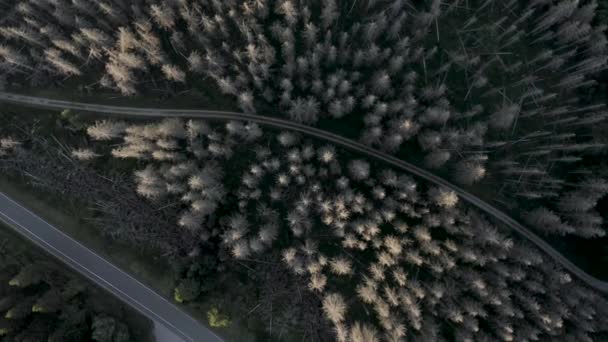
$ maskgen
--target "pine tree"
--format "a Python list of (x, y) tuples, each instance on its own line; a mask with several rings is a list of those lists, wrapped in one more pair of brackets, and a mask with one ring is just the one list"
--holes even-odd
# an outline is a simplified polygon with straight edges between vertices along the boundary
[(535, 209), (528, 213), (524, 217), (525, 221), (532, 226), (537, 228), (544, 232), (549, 233), (556, 233), (562, 235), (573, 233), (575, 232), (575, 229), (567, 224), (563, 223), (560, 217), (551, 211), (545, 208), (541, 207)]
[(452, 191), (444, 189), (437, 188), (433, 188), (429, 191), (429, 195), (437, 205), (447, 208), (451, 208), (455, 206), (458, 202), (458, 196)]
[(114, 318), (107, 316), (98, 315), (93, 318), (93, 322), (92, 326), (93, 330), (91, 337), (94, 341), (101, 342), (114, 342), (113, 337), (118, 324)]
[(48, 265), (46, 265), (39, 263), (31, 263), (21, 268), (20, 272), (16, 275), (9, 281), (9, 285), (23, 288), (39, 284), (43, 281), (46, 275)]
[(370, 175), (370, 167), (368, 163), (366, 161), (362, 160), (354, 160), (350, 162), (349, 161), (348, 167), (351, 177), (355, 180), (362, 180), (367, 179)]
[(347, 306), (343, 298), (340, 294), (336, 293), (326, 294), (323, 300), (323, 310), (327, 318), (335, 324), (337, 324), (344, 321), (346, 312), (347, 310)]
[(62, 305), (62, 299), (60, 293), (53, 289), (51, 289), (44, 293), (35, 303), (30, 310), (35, 313), (54, 313), (61, 309)]
[(122, 122), (109, 121), (106, 120), (102, 121), (97, 121), (93, 126), (89, 126), (87, 130), (88, 135), (92, 138), (96, 140), (109, 140), (117, 138), (121, 136), (124, 132), (126, 128), (126, 123)]

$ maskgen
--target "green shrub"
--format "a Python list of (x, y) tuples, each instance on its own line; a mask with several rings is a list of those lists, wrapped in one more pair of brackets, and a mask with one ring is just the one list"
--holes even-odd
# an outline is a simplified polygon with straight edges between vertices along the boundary
[(221, 328), (228, 327), (231, 325), (231, 321), (229, 317), (225, 314), (220, 312), (217, 307), (214, 307), (207, 312), (208, 322), (211, 327), (216, 328)]

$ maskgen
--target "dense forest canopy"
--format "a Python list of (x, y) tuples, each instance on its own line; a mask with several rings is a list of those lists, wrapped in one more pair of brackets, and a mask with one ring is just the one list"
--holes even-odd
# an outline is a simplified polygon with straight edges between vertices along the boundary
[[(288, 132), (265, 130), (255, 124), (233, 121), (223, 124), (192, 120), (169, 119), (139, 125), (105, 120), (81, 127), (93, 140), (85, 146), (72, 149), (73, 158), (91, 166), (107, 164), (114, 158), (138, 161), (134, 180), (137, 193), (158, 208), (171, 206), (175, 224), (152, 227), (143, 217), (122, 217), (101, 201), (99, 208), (111, 219), (127, 223), (104, 226), (107, 233), (125, 242), (159, 246), (154, 236), (166, 236), (161, 247), (173, 252), (181, 271), (174, 299), (187, 303), (214, 291), (211, 281), (226, 282), (225, 274), (241, 272), (243, 263), (248, 264), (249, 283), (225, 284), (252, 293), (236, 302), (246, 308), (261, 304), (258, 315), (266, 323), (285, 316), (285, 322), (266, 325), (267, 333), (279, 338), (286, 332), (313, 336), (318, 340), (367, 341), (413, 339), (485, 339), (521, 340), (554, 337), (589, 340), (606, 329), (605, 311), (608, 306), (604, 298), (587, 289), (520, 238), (497, 226), (462, 203), (452, 191), (428, 185), (403, 173), (360, 159), (338, 148)], [(41, 174), (39, 163), (29, 163), (38, 143), (21, 136), (15, 138), (2, 163), (6, 167)], [(293, 307), (293, 298), (274, 295), (286, 291), (276, 284), (295, 284), (291, 291), (310, 293), (298, 300), (301, 306)], [(126, 204), (130, 195), (123, 193), (115, 199)], [(91, 180), (71, 176), (86, 187)], [(51, 181), (44, 185), (64, 189)]]
[[(349, 1), (249, 0), (138, 0), (134, 1), (52, 0), (0, 1), (0, 10), (7, 14), (0, 20), (0, 86), (10, 90), (73, 81), (91, 94), (104, 87), (126, 96), (160, 94), (178, 98), (181, 91), (214, 86), (236, 101), (243, 112), (289, 119), (337, 133), (427, 168), (500, 205), (543, 236), (592, 239), (607, 235), (598, 203), (608, 194), (605, 73), (608, 56), (604, 8), (594, 0), (369, 0)], [(81, 123), (66, 117), (58, 120), (71, 138), (71, 146), (57, 146), (36, 135), (36, 127), (0, 130), (0, 169), (41, 176), (44, 164), (53, 171), (35, 181), (50, 192), (66, 193), (94, 204), (97, 225), (107, 235), (137, 247), (157, 249), (171, 261), (179, 275), (174, 295), (178, 302), (192, 302), (217, 290), (208, 285), (213, 278), (219, 287), (238, 278), (233, 288), (252, 292), (233, 299), (242, 310), (253, 306), (271, 338), (308, 337), (321, 341), (484, 340), (522, 341), (556, 339), (588, 342), (603, 337), (608, 329), (606, 299), (582, 285), (534, 248), (461, 201), (456, 194), (327, 143), (291, 132), (270, 130), (253, 123), (169, 119), (143, 123), (107, 120)], [(120, 165), (133, 175), (113, 174), (113, 189), (101, 188), (98, 173), (108, 171), (108, 165)], [(64, 169), (79, 175), (71, 185), (60, 179)], [(229, 324), (216, 308), (210, 315), (219, 326)]]
[(100, 298), (108, 295), (88, 283), (79, 277), (62, 269), (56, 261), (49, 260), (47, 256), (37, 252), (30, 252), (31, 246), (3, 232), (0, 236), (0, 309), (2, 315), (0, 322), (0, 340), (10, 342), (25, 341), (72, 342), (92, 341), (99, 342), (128, 342), (133, 341), (127, 325), (122, 319), (112, 315), (119, 311), (108, 307), (117, 304), (116, 300), (106, 300), (106, 304), (101, 304)]
[[(594, 79), (607, 65), (605, 26), (592, 24), (597, 7), (595, 1), (566, 0), (508, 1), (355, 1), (186, 1), (58, 1), (32, 0), (2, 3), (7, 10), (1, 27), (0, 72), (4, 84), (26, 81), (33, 86), (76, 76), (88, 87), (110, 87), (126, 95), (148, 91), (175, 92), (192, 87), (205, 87), (199, 79), (214, 80), (223, 92), (234, 97), (244, 111), (279, 115), (311, 124), (325, 118), (337, 132), (355, 126), (355, 137), (370, 145), (407, 158), (417, 158), (428, 168), (443, 171), (464, 186), (481, 182), (484, 193), (494, 194), (509, 206), (519, 206), (525, 220), (545, 233), (572, 234), (589, 237), (606, 235), (593, 208), (597, 200), (606, 193), (606, 184), (589, 175), (586, 161), (601, 152), (604, 141), (595, 127), (607, 117), (604, 102), (589, 102), (584, 93), (596, 84)], [(577, 204), (590, 185), (600, 185), (582, 206)]]

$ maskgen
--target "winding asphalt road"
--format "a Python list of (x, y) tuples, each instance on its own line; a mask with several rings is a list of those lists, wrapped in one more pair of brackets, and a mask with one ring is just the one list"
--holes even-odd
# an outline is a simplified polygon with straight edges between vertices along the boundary
[(600, 280), (588, 274), (570, 261), (537, 235), (508, 215), (472, 194), (436, 175), (414, 165), (362, 144), (329, 132), (305, 125), (270, 117), (225, 111), (193, 110), (122, 107), (91, 104), (27, 96), (10, 93), (0, 92), (0, 102), (6, 102), (44, 109), (70, 109), (83, 111), (103, 113), (107, 115), (125, 117), (155, 118), (174, 117), (226, 120), (236, 120), (247, 121), (282, 129), (300, 132), (351, 150), (384, 162), (396, 168), (413, 174), (434, 184), (450, 189), (457, 193), (459, 197), (520, 234), (534, 244), (561, 265), (589, 286), (604, 293), (608, 293), (608, 282)]
[(0, 192), (0, 220), (39, 246), (130, 305), (154, 321), (162, 324), (185, 341), (192, 342), (222, 342), (223, 340), (180, 309), (149, 288), (47, 222), (19, 204)]

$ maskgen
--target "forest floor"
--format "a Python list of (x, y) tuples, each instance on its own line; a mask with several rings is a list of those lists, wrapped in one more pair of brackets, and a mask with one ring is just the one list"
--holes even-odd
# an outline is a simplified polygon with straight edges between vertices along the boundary
[(154, 256), (141, 254), (128, 246), (121, 246), (117, 241), (111, 241), (100, 234), (95, 228), (90, 226), (85, 217), (79, 214), (87, 211), (87, 208), (71, 203), (65, 199), (42, 193), (38, 191), (17, 178), (4, 175), (0, 179), (0, 190), (38, 215), (75, 239), (113, 263), (148, 284), (153, 284), (154, 289), (165, 296), (171, 296), (173, 288), (172, 280), (168, 275), (166, 266)]
[[(158, 341), (155, 337), (154, 323), (131, 307), (109, 294), (104, 290), (80, 275), (78, 275), (93, 291), (91, 297), (93, 300), (93, 309), (98, 312), (104, 312), (108, 313), (112, 316), (121, 319), (129, 327), (131, 335), (134, 341), (143, 342), (153, 342)], [(7, 226), (0, 224), (0, 241), (8, 241), (8, 245), (21, 245), (32, 246), (32, 248), (27, 248), (36, 258), (53, 259), (56, 263), (60, 263), (51, 256), (31, 243)], [(70, 270), (66, 270), (66, 272), (77, 274)], [(0, 182), (5, 183), (5, 179), (0, 179)], [(4, 184), (1, 191), (4, 191)], [(61, 266), (65, 269), (65, 265)]]
[[(97, 229), (87, 222), (86, 217), (87, 207), (71, 203), (68, 199), (44, 193), (31, 187), (21, 179), (3, 174), (0, 178), (0, 191), (4, 193), (59, 229), (151, 288), (187, 312), (202, 324), (207, 325), (207, 311), (211, 308), (214, 298), (200, 298), (195, 302), (184, 304), (175, 303), (173, 299), (173, 291), (175, 287), (174, 277), (169, 267), (159, 256), (141, 253), (131, 247), (112, 240), (101, 235)], [(250, 341), (255, 340), (254, 334), (245, 326), (232, 325), (231, 327), (222, 329), (212, 329), (227, 342)], [(158, 330), (162, 336), (167, 336), (162, 328)], [(144, 342), (154, 341), (154, 338), (140, 340)]]
[[(0, 191), (6, 194), (73, 238), (131, 275), (183, 309), (203, 324), (207, 325), (206, 311), (212, 306), (204, 300), (199, 300), (195, 303), (185, 304), (175, 303), (173, 299), (174, 279), (169, 267), (159, 256), (141, 253), (131, 247), (112, 240), (101, 235), (98, 230), (87, 222), (86, 217), (87, 208), (60, 197), (44, 193), (31, 187), (21, 179), (3, 174), (0, 178)], [(232, 327), (231, 329), (213, 329), (228, 342), (233, 341), (243, 341), (242, 338), (247, 337), (251, 338), (250, 334), (241, 328)], [(149, 339), (144, 341), (154, 341), (154, 339)]]
[[(0, 189), (32, 210), (71, 236), (119, 267), (128, 272), (167, 298), (172, 300), (175, 283), (167, 264), (158, 255), (141, 253), (124, 244), (109, 239), (101, 235), (86, 219), (87, 208), (82, 204), (75, 204), (68, 200), (42, 193), (38, 190), (27, 185), (23, 179), (9, 179), (3, 175), (0, 179)], [(213, 91), (205, 94), (199, 91), (192, 91), (170, 99), (165, 99), (146, 96), (126, 98), (107, 92), (88, 93), (57, 88), (49, 89), (22, 89), (15, 91), (21, 94), (64, 100), (122, 106), (188, 109), (199, 108), (225, 110), (238, 110), (233, 101)], [(546, 240), (581, 267), (595, 276), (606, 279), (605, 261), (598, 260), (597, 253), (581, 254), (586, 249), (587, 243), (578, 239), (551, 238)], [(509, 203), (486, 187), (476, 186), (471, 192), (509, 213), (514, 214)], [(209, 307), (203, 298), (193, 303), (180, 306), (203, 324), (207, 322), (206, 313)], [(359, 130), (354, 124), (337, 127), (332, 122), (321, 122), (319, 127), (356, 140), (355, 132)], [(245, 327), (234, 327), (217, 332), (228, 341), (241, 341), (248, 334)], [(420, 157), (404, 151), (399, 157), (418, 164)], [(37, 116), (47, 111), (32, 110), (27, 113), (20, 107), (14, 106), (15, 111)], [(438, 175), (448, 179), (446, 171)], [(599, 250), (601, 246), (592, 249)]]
[[(34, 188), (18, 177), (12, 177), (2, 174), (0, 178), (0, 190), (70, 236), (159, 293), (173, 303), (183, 309), (202, 324), (207, 325), (206, 313), (211, 307), (211, 303), (204, 298), (188, 304), (177, 304), (173, 299), (173, 293), (175, 286), (174, 278), (169, 266), (161, 257), (152, 253), (142, 253), (127, 245), (103, 236), (87, 220), (87, 213), (89, 209), (82, 203), (72, 203), (69, 199), (46, 193)], [(228, 342), (249, 340), (253, 337), (246, 327), (233, 326), (227, 329), (212, 329)], [(141, 340), (142, 342), (154, 341), (153, 337)], [(157, 330), (165, 336), (163, 329)]]
[[(76, 90), (74, 85), (66, 84), (61, 88), (31, 88), (15, 89), (19, 94), (80, 102), (122, 106), (186, 109), (199, 108), (214, 110), (220, 110), (239, 111), (234, 101), (220, 93), (218, 89), (213, 86), (205, 86), (204, 91), (193, 89), (170, 98), (163, 98), (151, 96), (140, 96), (126, 97), (117, 95), (109, 91), (105, 92), (98, 90), (94, 92), (80, 91)], [(604, 280), (608, 279), (608, 270), (605, 265), (608, 254), (605, 244), (608, 238), (591, 241), (574, 237), (543, 236), (547, 241), (577, 265), (594, 276)], [(489, 175), (488, 179), (481, 184), (473, 185), (468, 190), (485, 201), (495, 206), (517, 219), (521, 220), (520, 209), (508, 197), (496, 192), (495, 188), (501, 186), (501, 180)], [(361, 130), (355, 119), (351, 124), (337, 126), (330, 120), (321, 120), (318, 125), (321, 129), (336, 133), (357, 141), (357, 132)], [(406, 147), (396, 156), (418, 165), (422, 164), (422, 155), (414, 149)], [(434, 173), (446, 179), (450, 179), (450, 170), (442, 170)], [(88, 116), (89, 120), (97, 116)], [(32, 114), (39, 111), (32, 110)]]

